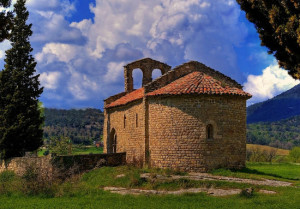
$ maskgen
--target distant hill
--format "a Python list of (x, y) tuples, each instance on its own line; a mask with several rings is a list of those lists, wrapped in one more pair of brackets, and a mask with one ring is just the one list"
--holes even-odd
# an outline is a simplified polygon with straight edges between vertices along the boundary
[(300, 146), (300, 115), (289, 118), (277, 121), (269, 122), (262, 122), (247, 124), (247, 142), (253, 144), (269, 145), (270, 146), (279, 148), (290, 149), (295, 146)]
[(247, 108), (247, 122), (248, 124), (258, 122), (268, 122), (277, 121), (295, 116), (300, 115), (300, 84), (291, 89), (269, 100), (252, 105)]
[(66, 136), (70, 138), (73, 143), (82, 144), (89, 144), (93, 141), (99, 141), (102, 134), (103, 126), (103, 121), (104, 117), (102, 112), (98, 109), (94, 109), (90, 108), (86, 109), (73, 109), (69, 110), (57, 109), (45, 108), (45, 115), (44, 138), (49, 139), (54, 136)]

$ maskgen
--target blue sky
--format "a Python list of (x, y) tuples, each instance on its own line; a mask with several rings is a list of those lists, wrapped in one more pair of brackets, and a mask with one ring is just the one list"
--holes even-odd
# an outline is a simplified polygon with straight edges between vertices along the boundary
[[(245, 90), (254, 96), (247, 104), (259, 102), (270, 98), (290, 88), (299, 83), (291, 78), (285, 71), (279, 68), (273, 56), (267, 54), (267, 49), (260, 46), (260, 41), (257, 33), (253, 25), (247, 21), (244, 14), (234, 0), (218, 0), (214, 1), (204, 0), (97, 0), (90, 1), (84, 0), (27, 0), (27, 6), (30, 13), (29, 22), (33, 24), (31, 41), (41, 83), (44, 87), (44, 92), (40, 98), (46, 107), (65, 108), (78, 108), (93, 107), (103, 109), (103, 99), (124, 90), (123, 66), (132, 61), (146, 57), (150, 57), (166, 63), (174, 67), (190, 60), (195, 60), (203, 63), (233, 78), (243, 85)], [(11, 45), (6, 41), (0, 44), (0, 70), (3, 67), (5, 52)], [(134, 70), (134, 83), (140, 86), (141, 72)]]

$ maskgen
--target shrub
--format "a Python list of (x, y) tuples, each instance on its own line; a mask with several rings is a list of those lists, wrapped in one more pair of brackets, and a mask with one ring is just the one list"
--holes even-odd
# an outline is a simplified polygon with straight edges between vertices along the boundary
[(10, 181), (14, 180), (15, 176), (15, 173), (12, 171), (4, 171), (0, 173), (0, 184), (6, 183), (8, 182), (12, 182)]
[(19, 192), (22, 187), (21, 183), (20, 183), (19, 179), (15, 174), (13, 171), (4, 171), (0, 173), (0, 194), (10, 195), (15, 192)]
[(254, 193), (254, 189), (252, 188), (246, 188), (242, 190), (240, 194), (240, 196), (244, 197), (249, 198), (253, 197)]
[(277, 152), (277, 150), (275, 149), (264, 150), (257, 148), (253, 148), (255, 149), (247, 149), (246, 152), (246, 157), (247, 161), (254, 162), (271, 162), (275, 159)]
[(35, 166), (31, 165), (28, 165), (24, 174), (22, 177), (22, 182), (23, 186), (22, 188), (22, 192), (27, 195), (44, 195), (49, 197), (53, 197), (55, 194), (55, 187), (53, 187), (53, 183), (51, 180), (43, 178), (38, 174), (38, 170)]
[(289, 156), (289, 158), (294, 162), (300, 162), (300, 147), (295, 147), (290, 151)]

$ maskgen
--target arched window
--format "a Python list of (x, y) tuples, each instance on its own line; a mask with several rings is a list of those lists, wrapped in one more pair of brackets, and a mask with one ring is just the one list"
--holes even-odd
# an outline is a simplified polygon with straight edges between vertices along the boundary
[(153, 80), (161, 76), (162, 74), (161, 70), (159, 69), (154, 69), (152, 72), (152, 80)]
[(213, 128), (212, 124), (208, 124), (206, 127), (206, 135), (207, 139), (213, 139)]
[(133, 81), (133, 89), (138, 89), (142, 87), (143, 77), (143, 73), (141, 69), (137, 68), (135, 69), (134, 69), (132, 73)]

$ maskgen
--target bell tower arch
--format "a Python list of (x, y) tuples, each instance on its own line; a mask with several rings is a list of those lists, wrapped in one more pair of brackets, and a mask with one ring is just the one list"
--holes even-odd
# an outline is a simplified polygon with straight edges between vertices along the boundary
[(133, 79), (132, 74), (133, 70), (138, 68), (141, 69), (142, 73), (143, 73), (142, 86), (143, 86), (152, 81), (152, 71), (156, 69), (162, 70), (161, 71), (162, 75), (169, 71), (172, 67), (164, 63), (154, 60), (150, 58), (143, 58), (145, 59), (138, 60), (134, 62), (127, 64), (129, 65), (124, 66), (125, 89), (126, 93), (133, 91)]

